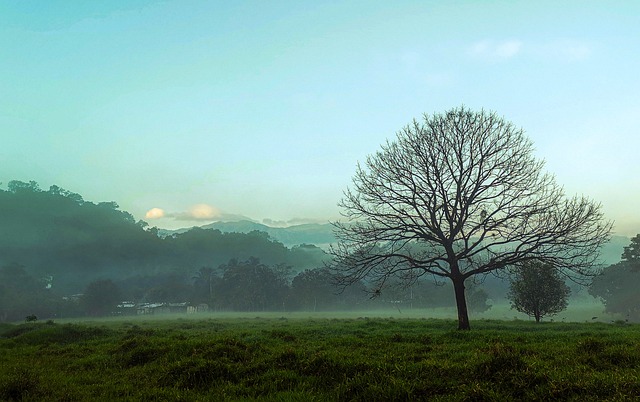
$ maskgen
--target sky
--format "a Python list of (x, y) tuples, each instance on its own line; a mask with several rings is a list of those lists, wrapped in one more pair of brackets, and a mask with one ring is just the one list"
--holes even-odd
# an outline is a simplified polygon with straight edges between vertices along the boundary
[(640, 192), (640, 1), (276, 1), (119, 0), (105, 1), (62, 0), (0, 0), (0, 180), (4, 188), (9, 180), (37, 181), (43, 189), (55, 183), (94, 202), (114, 201), (137, 218), (163, 228), (187, 227), (220, 219), (249, 218), (276, 226), (339, 219), (338, 203), (357, 166), (413, 119), (464, 105), (473, 109), (491, 110), (525, 130), (547, 168), (570, 195), (585, 195), (601, 203), (607, 218), (615, 221), (615, 234), (630, 235), (640, 232), (640, 214), (637, 209)]

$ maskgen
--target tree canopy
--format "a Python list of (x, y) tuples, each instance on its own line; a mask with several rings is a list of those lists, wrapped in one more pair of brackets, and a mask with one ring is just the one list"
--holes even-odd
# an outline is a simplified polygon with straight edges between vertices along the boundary
[(604, 220), (600, 205), (585, 197), (567, 198), (553, 176), (543, 171), (544, 162), (535, 158), (532, 143), (521, 130), (493, 113), (483, 111), (475, 112), (461, 106), (443, 114), (425, 115), (422, 122), (414, 121), (399, 132), (395, 141), (389, 141), (357, 167), (352, 186), (346, 190), (340, 204), (345, 221), (334, 223), (338, 244), (330, 250), (335, 258), (334, 271), (337, 278), (344, 286), (369, 276), (381, 289), (391, 277), (398, 277), (409, 283), (426, 274), (451, 280), (454, 286), (460, 329), (470, 329), (465, 293), (465, 281), (475, 275), (481, 275), (528, 261), (536, 260), (581, 276), (590, 274), (600, 248), (609, 238), (611, 223)]
[(640, 282), (640, 234), (632, 238), (630, 244), (624, 247), (621, 261), (604, 269), (600, 275), (594, 278), (589, 288), (589, 293), (595, 297), (599, 298), (605, 303), (605, 311), (616, 314), (621, 314), (625, 319), (635, 321), (640, 321), (640, 293), (637, 286)]
[(631, 243), (625, 247), (622, 256), (622, 261), (628, 263), (635, 270), (640, 270), (640, 234), (638, 234), (633, 238), (631, 239)]
[(570, 289), (565, 283), (558, 271), (551, 266), (532, 261), (526, 263), (522, 266), (515, 268), (510, 279), (510, 290), (508, 294), (512, 307), (518, 311), (533, 317), (538, 323), (544, 316), (554, 315), (566, 309), (567, 305), (567, 299), (570, 293)]

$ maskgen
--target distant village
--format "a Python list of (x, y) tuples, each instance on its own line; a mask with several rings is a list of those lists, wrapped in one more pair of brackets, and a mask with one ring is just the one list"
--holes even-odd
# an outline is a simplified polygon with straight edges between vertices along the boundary
[(209, 311), (209, 306), (203, 303), (194, 305), (188, 302), (168, 303), (170, 302), (138, 303), (125, 301), (117, 305), (116, 315), (147, 315), (170, 314), (186, 314), (203, 313)]

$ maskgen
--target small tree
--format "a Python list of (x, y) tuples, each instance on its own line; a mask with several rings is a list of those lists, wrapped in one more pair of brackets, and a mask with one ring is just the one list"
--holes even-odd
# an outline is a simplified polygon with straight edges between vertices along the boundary
[(529, 262), (515, 269), (510, 280), (510, 290), (507, 295), (511, 303), (512, 308), (518, 311), (533, 317), (538, 322), (545, 316), (554, 315), (566, 309), (567, 305), (567, 299), (570, 293), (570, 290), (561, 277), (557, 270), (550, 265), (537, 262)]

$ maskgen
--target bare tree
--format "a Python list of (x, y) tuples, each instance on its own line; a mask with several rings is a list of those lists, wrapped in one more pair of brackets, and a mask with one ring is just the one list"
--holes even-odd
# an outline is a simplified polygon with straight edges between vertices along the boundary
[(443, 114), (425, 115), (422, 122), (414, 121), (398, 133), (395, 141), (386, 143), (378, 153), (368, 156), (364, 165), (358, 164), (351, 188), (346, 190), (339, 204), (346, 221), (333, 223), (338, 243), (332, 247), (334, 273), (339, 283), (345, 286), (367, 277), (375, 284), (374, 292), (378, 292), (390, 277), (399, 277), (409, 284), (422, 275), (432, 275), (436, 278), (447, 278), (453, 282), (458, 313), (459, 329), (470, 329), (464, 284), (467, 279), (528, 261), (535, 260), (580, 276), (593, 274), (591, 268), (598, 257), (601, 245), (608, 240), (612, 224), (604, 220), (600, 205), (584, 197), (567, 198), (553, 176), (543, 172), (544, 162), (533, 157), (533, 145), (523, 131), (493, 113), (472, 111), (461, 106)]

